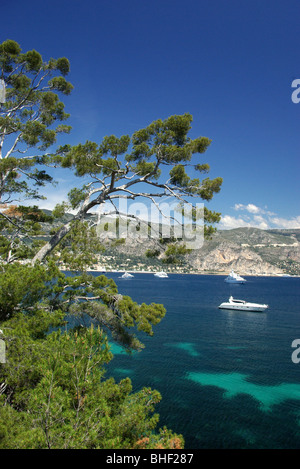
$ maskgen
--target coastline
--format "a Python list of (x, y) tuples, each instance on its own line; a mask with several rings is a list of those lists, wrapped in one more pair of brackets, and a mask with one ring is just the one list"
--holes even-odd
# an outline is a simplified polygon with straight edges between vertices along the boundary
[[(117, 269), (104, 270), (101, 267), (93, 269), (89, 269), (88, 272), (96, 272), (100, 273), (104, 275), (111, 273), (118, 273), (123, 274), (127, 272), (131, 274), (150, 274), (154, 275), (156, 273), (160, 271), (156, 270), (151, 271), (147, 270), (143, 270)], [(208, 272), (198, 271), (183, 272), (179, 271), (175, 272), (171, 272), (167, 270), (164, 271), (169, 275), (201, 275), (205, 276), (209, 275), (214, 276), (228, 276), (229, 272), (228, 271), (216, 272)], [(256, 273), (239, 272), (240, 275), (250, 277), (254, 277), (287, 278), (300, 278), (300, 276), (295, 275), (277, 274), (262, 274)]]

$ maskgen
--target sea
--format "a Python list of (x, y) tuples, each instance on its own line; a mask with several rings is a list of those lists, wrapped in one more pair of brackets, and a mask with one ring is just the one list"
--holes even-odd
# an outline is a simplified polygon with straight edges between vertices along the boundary
[[(105, 274), (116, 282), (120, 293), (128, 295), (138, 303), (159, 303), (164, 305), (167, 311), (162, 321), (153, 328), (154, 334), (151, 338), (145, 334), (138, 335), (146, 347), (141, 351), (128, 355), (118, 344), (110, 343), (114, 357), (107, 367), (107, 376), (112, 376), (118, 381), (128, 376), (132, 382), (134, 392), (144, 387), (150, 387), (159, 391), (163, 398), (156, 409), (160, 416), (158, 428), (164, 426), (184, 436), (186, 449), (300, 449), (300, 277), (246, 277), (247, 283), (240, 285), (230, 285), (224, 282), (225, 276), (211, 275), (170, 274), (166, 279), (157, 278), (152, 274), (135, 273), (133, 279), (121, 279), (121, 273)], [(270, 305), (267, 311), (262, 313), (221, 310), (217, 307), (231, 295), (235, 298)]]

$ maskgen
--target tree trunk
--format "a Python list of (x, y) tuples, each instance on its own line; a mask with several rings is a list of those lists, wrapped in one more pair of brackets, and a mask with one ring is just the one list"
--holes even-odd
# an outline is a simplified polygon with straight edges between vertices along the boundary
[(72, 229), (72, 221), (84, 218), (87, 212), (93, 207), (102, 203), (103, 199), (102, 197), (99, 197), (95, 200), (89, 201), (88, 203), (84, 203), (79, 211), (70, 222), (68, 222), (60, 228), (56, 234), (39, 250), (32, 260), (32, 265), (37, 261), (42, 262), (45, 258), (60, 242)]
[(38, 261), (42, 262), (45, 258), (59, 243), (64, 237), (68, 234), (72, 227), (71, 222), (68, 222), (68, 223), (61, 227), (57, 233), (42, 247), (34, 257), (32, 261), (32, 265), (33, 264), (37, 261)]

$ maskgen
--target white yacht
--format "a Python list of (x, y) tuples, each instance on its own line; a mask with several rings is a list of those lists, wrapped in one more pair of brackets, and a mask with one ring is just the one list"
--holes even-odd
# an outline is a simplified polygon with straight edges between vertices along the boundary
[(160, 278), (168, 278), (168, 274), (165, 272), (158, 272), (153, 275)]
[(128, 279), (131, 278), (135, 277), (131, 274), (127, 272), (126, 272), (120, 277), (123, 278)]
[(246, 282), (246, 280), (244, 278), (237, 274), (232, 270), (230, 274), (225, 278), (225, 282), (230, 283), (235, 283), (242, 284)]
[(251, 303), (243, 300), (234, 299), (231, 295), (228, 301), (229, 302), (224, 302), (220, 304), (219, 308), (221, 309), (234, 310), (246, 311), (261, 312), (265, 311), (268, 307), (268, 305), (266, 304)]

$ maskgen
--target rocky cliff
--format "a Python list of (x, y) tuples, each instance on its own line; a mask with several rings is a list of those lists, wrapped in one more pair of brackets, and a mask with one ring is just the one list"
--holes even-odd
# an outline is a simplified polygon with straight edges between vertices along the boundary
[[(134, 227), (126, 233), (125, 238), (120, 233), (120, 239), (115, 239), (110, 231), (109, 227), (98, 226), (98, 233), (107, 251), (99, 256), (99, 266), (103, 266), (108, 270), (112, 269), (127, 270), (165, 270), (178, 272), (211, 273), (229, 273), (232, 268), (241, 275), (279, 275), (283, 274), (300, 275), (300, 229), (288, 230), (262, 230), (255, 228), (240, 228), (229, 230), (218, 230), (210, 240), (205, 240), (203, 245), (197, 249), (192, 250), (190, 254), (184, 256), (181, 265), (163, 263), (165, 245), (160, 244), (159, 239), (147, 238), (147, 232), (139, 230)], [(150, 250), (160, 250), (158, 257), (146, 257), (145, 253)]]
[(158, 240), (141, 238), (137, 236), (124, 238), (120, 244), (110, 240), (108, 232), (104, 240), (107, 249), (102, 258), (103, 262), (108, 255), (114, 268), (120, 267), (125, 269), (136, 268), (142, 269), (161, 266), (167, 270), (204, 273), (227, 273), (232, 269), (243, 275), (279, 275), (283, 274), (300, 275), (300, 244), (298, 240), (300, 236), (300, 230), (270, 231), (266, 231), (253, 228), (241, 228), (233, 230), (219, 231), (210, 239), (204, 242), (203, 246), (186, 255), (181, 266), (162, 264), (163, 255), (161, 249), (161, 255), (156, 259), (146, 260), (145, 254), (148, 249), (153, 250), (159, 248)]
[(190, 254), (189, 261), (195, 270), (202, 272), (206, 271), (227, 272), (233, 269), (241, 274), (250, 275), (276, 275), (283, 274), (300, 275), (300, 244), (298, 240), (300, 230), (285, 230), (284, 235), (281, 230), (275, 231), (268, 231), (251, 228), (240, 228), (233, 230), (220, 231), (209, 241), (205, 241), (204, 246), (200, 249)]

